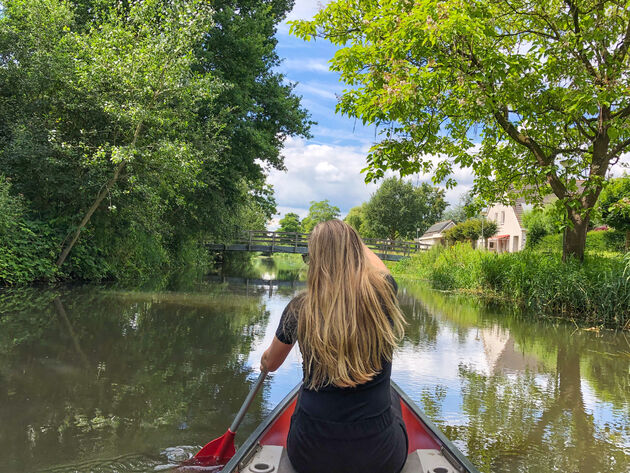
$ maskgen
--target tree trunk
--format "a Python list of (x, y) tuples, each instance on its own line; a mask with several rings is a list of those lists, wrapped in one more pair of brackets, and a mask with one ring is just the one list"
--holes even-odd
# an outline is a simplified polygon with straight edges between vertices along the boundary
[(589, 220), (588, 216), (584, 217), (578, 212), (571, 208), (567, 209), (568, 217), (572, 225), (566, 227), (565, 232), (565, 236), (563, 248), (563, 261), (565, 262), (571, 257), (573, 257), (583, 261), (586, 241), (586, 237)]
[(103, 200), (117, 181), (120, 173), (126, 163), (123, 160), (116, 168), (113, 176), (103, 187), (82, 220), (69, 243), (66, 244), (59, 257), (56, 263), (57, 267), (61, 267), (65, 261), (68, 255), (78, 239), (82, 230), (87, 224), (93, 214), (100, 205)]
[[(118, 180), (120, 173), (124, 169), (126, 162), (122, 161), (116, 166), (113, 177), (104, 185), (78, 227), (71, 240), (62, 251), (56, 263), (57, 267), (61, 267), (65, 261), (69, 253), (78, 239), (82, 230), (87, 224), (93, 214), (100, 205), (103, 200)], [(130, 148), (134, 150), (139, 136), (143, 127), (143, 123), (141, 120), (136, 126)], [(159, 89), (153, 95), (152, 104), (159, 95)], [(163, 69), (162, 76), (164, 73)]]
[(625, 242), (625, 251), (628, 252), (630, 251), (630, 230), (628, 230), (626, 231)]

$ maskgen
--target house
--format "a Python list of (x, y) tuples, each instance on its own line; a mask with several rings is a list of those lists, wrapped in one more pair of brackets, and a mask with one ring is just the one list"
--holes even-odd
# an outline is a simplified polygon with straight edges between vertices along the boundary
[(429, 246), (433, 246), (436, 244), (444, 244), (445, 242), (444, 232), (449, 229), (455, 226), (455, 222), (451, 220), (444, 221), (438, 222), (432, 225), (417, 241), (422, 244), (423, 243)]
[[(517, 252), (524, 249), (526, 240), (526, 230), (523, 225), (522, 218), (525, 203), (524, 199), (520, 198), (513, 205), (495, 204), (486, 211), (486, 219), (496, 222), (498, 229), (496, 234), (488, 239), (487, 250), (494, 251), (499, 253), (508, 252)], [(483, 241), (481, 239), (478, 244), (483, 245)]]

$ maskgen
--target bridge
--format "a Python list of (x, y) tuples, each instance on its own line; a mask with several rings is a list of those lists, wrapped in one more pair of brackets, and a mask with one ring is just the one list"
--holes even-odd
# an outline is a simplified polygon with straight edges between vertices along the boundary
[[(207, 243), (206, 247), (212, 251), (239, 251), (272, 253), (285, 253), (306, 254), (308, 250), (308, 233), (290, 232), (246, 231), (238, 238), (229, 244)], [(384, 239), (363, 239), (364, 243), (378, 255), (382, 260), (396, 261), (420, 251), (429, 249), (430, 245), (423, 243)]]

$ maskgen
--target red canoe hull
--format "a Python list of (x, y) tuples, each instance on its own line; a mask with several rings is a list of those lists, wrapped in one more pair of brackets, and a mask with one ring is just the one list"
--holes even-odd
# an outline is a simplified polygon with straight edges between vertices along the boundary
[[(400, 399), (403, 421), (405, 422), (409, 443), (408, 453), (423, 451), (434, 451), (448, 460), (455, 470), (464, 473), (480, 473), (471, 463), (422, 412), (415, 404), (393, 381), (392, 388)], [(274, 410), (239, 449), (236, 454), (224, 468), (223, 473), (234, 473), (240, 471), (240, 465), (244, 459), (250, 458), (254, 451), (270, 447), (279, 447), (286, 448), (286, 444), (292, 415), (295, 409), (300, 386), (296, 386)]]

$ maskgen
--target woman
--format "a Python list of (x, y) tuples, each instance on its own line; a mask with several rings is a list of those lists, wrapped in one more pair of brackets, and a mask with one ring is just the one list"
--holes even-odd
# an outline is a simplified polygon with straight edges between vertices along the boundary
[(404, 321), (396, 300), (397, 286), (383, 262), (366, 246), (353, 228), (337, 219), (317, 224), (309, 239), (309, 265), (306, 291), (295, 298), (287, 305), (272, 343), (262, 356), (261, 370), (275, 371), (285, 359), (294, 344), (298, 340), (303, 359), (304, 380), (287, 439), (287, 453), (297, 473), (397, 473), (402, 469), (407, 455), (407, 437), (398, 402), (392, 402), (390, 387), (391, 365), (393, 351), (403, 332)]

